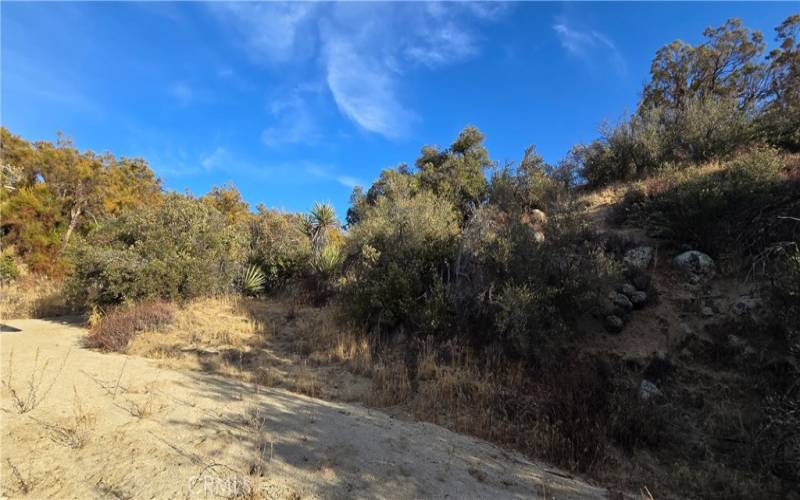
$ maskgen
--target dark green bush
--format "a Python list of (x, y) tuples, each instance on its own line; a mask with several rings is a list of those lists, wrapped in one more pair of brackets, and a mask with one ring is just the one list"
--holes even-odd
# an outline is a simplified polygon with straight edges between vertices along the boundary
[(800, 208), (800, 183), (783, 175), (781, 158), (776, 151), (769, 149), (756, 149), (739, 157), (720, 168), (673, 171), (653, 180), (646, 196), (635, 204), (628, 217), (645, 225), (657, 234), (693, 246), (719, 258), (745, 258), (747, 262), (775, 242), (796, 240), (797, 234), (796, 228), (782, 216), (788, 213), (797, 213)]
[(250, 262), (260, 267), (265, 275), (264, 289), (268, 292), (285, 288), (289, 283), (298, 279), (307, 271), (311, 257), (311, 246), (308, 235), (303, 231), (302, 222), (300, 215), (281, 212), (260, 207), (258, 213), (249, 223), (249, 258)]
[(70, 256), (73, 268), (65, 284), (67, 295), (77, 304), (102, 306), (151, 298), (179, 300), (229, 291), (239, 275), (244, 258), (244, 236), (237, 226), (227, 226), (222, 214), (207, 204), (186, 196), (174, 194), (165, 197), (163, 203), (143, 210), (125, 213), (119, 217), (102, 222), (96, 231), (74, 246)]
[(378, 197), (373, 204), (364, 206), (358, 224), (351, 228), (348, 240), (349, 263), (344, 282), (345, 303), (351, 314), (368, 325), (385, 329), (402, 327), (414, 332), (428, 332), (438, 329), (441, 319), (432, 317), (428, 300), (435, 291), (435, 284), (447, 275), (448, 266), (452, 266), (456, 241), (459, 231), (459, 216), (450, 203), (427, 191), (413, 195), (401, 186), (391, 186), (391, 194)]

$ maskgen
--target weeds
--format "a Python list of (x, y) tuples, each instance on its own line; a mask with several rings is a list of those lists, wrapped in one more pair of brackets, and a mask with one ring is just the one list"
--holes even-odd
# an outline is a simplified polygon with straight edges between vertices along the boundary
[(69, 350), (58, 367), (55, 374), (47, 384), (43, 386), (46, 372), (50, 362), (50, 359), (45, 360), (43, 364), (39, 367), (39, 358), (40, 352), (37, 347), (30, 377), (27, 381), (23, 388), (15, 388), (13, 381), (14, 370), (13, 363), (13, 350), (9, 356), (9, 361), (7, 373), (7, 378), (3, 381), (3, 385), (9, 392), (16, 411), (20, 414), (28, 413), (38, 407), (47, 396), (63, 370), (70, 353)]
[(95, 415), (86, 412), (76, 388), (73, 387), (74, 396), (73, 403), (73, 414), (66, 424), (50, 424), (36, 420), (49, 431), (51, 440), (58, 444), (74, 449), (79, 449), (84, 447), (90, 436), (90, 432), (95, 423), (96, 419)]

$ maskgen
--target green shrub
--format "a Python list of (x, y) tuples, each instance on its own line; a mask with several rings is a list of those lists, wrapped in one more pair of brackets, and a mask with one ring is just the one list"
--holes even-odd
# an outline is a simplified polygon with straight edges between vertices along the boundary
[(434, 290), (435, 283), (447, 273), (448, 266), (452, 265), (457, 236), (459, 216), (451, 204), (428, 191), (423, 191), (413, 196), (398, 188), (389, 196), (379, 196), (373, 204), (363, 207), (359, 223), (351, 228), (348, 240), (349, 263), (344, 282), (345, 302), (352, 315), (371, 326), (386, 329), (404, 327), (413, 332), (427, 332), (436, 328), (430, 317), (430, 310), (426, 313), (427, 299)]
[(266, 281), (266, 277), (259, 266), (251, 264), (244, 269), (240, 281), (240, 286), (241, 290), (245, 295), (254, 296), (259, 294), (262, 290)]
[(227, 226), (222, 214), (207, 204), (186, 196), (174, 194), (166, 197), (161, 205), (134, 212), (127, 212), (117, 218), (105, 220), (95, 232), (73, 247), (70, 258), (73, 268), (65, 284), (68, 296), (77, 304), (101, 306), (158, 297), (164, 299), (179, 300), (220, 293), (230, 290), (239, 274), (244, 258), (243, 244), (244, 236), (236, 226)]
[(259, 206), (259, 212), (249, 223), (249, 261), (259, 266), (265, 275), (264, 290), (269, 291), (274, 291), (285, 287), (291, 282), (300, 278), (306, 271), (311, 258), (311, 247), (309, 238), (303, 229), (303, 220), (299, 215), (270, 210)]
[(16, 264), (13, 255), (4, 253), (5, 254), (0, 255), (0, 283), (4, 283), (12, 281), (19, 277), (20, 273), (19, 269)]

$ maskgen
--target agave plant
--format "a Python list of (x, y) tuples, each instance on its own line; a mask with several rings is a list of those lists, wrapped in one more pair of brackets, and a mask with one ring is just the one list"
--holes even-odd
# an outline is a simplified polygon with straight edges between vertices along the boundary
[(265, 274), (259, 266), (252, 264), (244, 270), (241, 279), (241, 291), (246, 295), (254, 296), (263, 290), (266, 279)]

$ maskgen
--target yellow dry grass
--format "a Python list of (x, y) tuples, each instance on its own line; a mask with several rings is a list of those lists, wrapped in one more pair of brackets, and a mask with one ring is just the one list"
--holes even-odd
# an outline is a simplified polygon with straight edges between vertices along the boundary
[(0, 319), (16, 319), (54, 317), (68, 314), (70, 310), (61, 292), (61, 283), (48, 278), (31, 275), (26, 275), (10, 283), (0, 285)]

